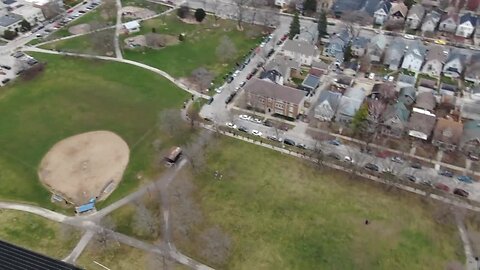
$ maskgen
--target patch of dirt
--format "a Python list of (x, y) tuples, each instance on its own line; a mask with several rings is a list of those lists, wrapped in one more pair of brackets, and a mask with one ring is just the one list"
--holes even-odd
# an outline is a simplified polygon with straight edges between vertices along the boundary
[(109, 131), (93, 131), (69, 137), (55, 144), (47, 153), (42, 160), (39, 167), (38, 173), (40, 181), (53, 192), (61, 195), (67, 200), (77, 205), (83, 204), (87, 202), (92, 198), (97, 198), (97, 200), (103, 200), (111, 193), (121, 180), (125, 169), (129, 160), (129, 147), (123, 139), (114, 133)]
[(68, 29), (69, 33), (71, 33), (73, 35), (83, 34), (87, 33), (91, 31), (91, 28), (89, 24), (81, 24), (73, 26)]
[(132, 6), (126, 6), (122, 8), (122, 16), (127, 19), (144, 19), (155, 15), (157, 14), (153, 11), (145, 8), (136, 7)]
[(197, 20), (193, 17), (182, 18), (178, 17), (183, 23), (190, 24), (199, 24), (202, 22), (195, 21)]
[(160, 49), (169, 46), (175, 45), (180, 42), (176, 36), (161, 34), (153, 33), (149, 33), (145, 35), (139, 35), (125, 39), (125, 44), (130, 48), (141, 48), (145, 47), (153, 49)]

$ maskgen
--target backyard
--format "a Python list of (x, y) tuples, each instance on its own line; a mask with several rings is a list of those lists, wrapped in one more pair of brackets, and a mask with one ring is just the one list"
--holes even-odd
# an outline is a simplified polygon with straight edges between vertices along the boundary
[(220, 138), (219, 142), (212, 143), (206, 155), (208, 165), (200, 172), (180, 175), (173, 183), (170, 190), (172, 203), (171, 218), (173, 222), (175, 243), (180, 250), (213, 267), (224, 269), (428, 269), (444, 269), (449, 262), (464, 262), (462, 246), (454, 224), (440, 222), (436, 216), (443, 208), (409, 194), (396, 190), (391, 190), (339, 172), (326, 169), (320, 169), (309, 163), (233, 139)]
[[(184, 32), (186, 40), (175, 45), (169, 46), (159, 49), (146, 48), (124, 49), (124, 55), (128, 59), (144, 63), (156, 67), (165, 71), (175, 77), (189, 77), (194, 70), (200, 67), (204, 67), (214, 73), (217, 82), (229, 71), (231, 70), (237, 61), (241, 61), (259, 42), (263, 34), (267, 29), (258, 26), (246, 25), (244, 31), (240, 31), (236, 30), (236, 23), (233, 21), (220, 19), (216, 25), (212, 16), (207, 16), (203, 22), (198, 24), (182, 22), (175, 14), (169, 14), (164, 16), (142, 22), (142, 27), (140, 32), (123, 38), (127, 39), (137, 35), (142, 35), (154, 32), (160, 34), (177, 37)], [(236, 48), (236, 52), (223, 63), (219, 59), (216, 52), (221, 40), (224, 36), (228, 37), (232, 42)]]
[(127, 194), (140, 185), (142, 181), (147, 181), (165, 169), (159, 160), (160, 153), (174, 145), (180, 145), (187, 141), (192, 134), (191, 130), (182, 126), (173, 133), (168, 134), (158, 126), (165, 123), (160, 116), (167, 109), (175, 113), (189, 96), (164, 78), (148, 71), (125, 64), (69, 57), (39, 54), (31, 54), (40, 61), (46, 63), (45, 71), (30, 81), (18, 81), (0, 90), (0, 143), (2, 147), (0, 154), (0, 200), (11, 200), (28, 202), (52, 209), (58, 207), (50, 202), (50, 194), (40, 183), (37, 176), (37, 167), (41, 159), (51, 146), (60, 140), (79, 133), (96, 130), (107, 130), (115, 132), (125, 140), (130, 148), (130, 160), (122, 181), (110, 197), (96, 207), (101, 207)]
[(80, 238), (81, 232), (75, 228), (57, 223), (35, 215), (23, 212), (11, 210), (0, 210), (0, 239), (8, 242), (52, 257), (58, 259), (62, 259), (68, 255), (75, 246), (77, 242)]

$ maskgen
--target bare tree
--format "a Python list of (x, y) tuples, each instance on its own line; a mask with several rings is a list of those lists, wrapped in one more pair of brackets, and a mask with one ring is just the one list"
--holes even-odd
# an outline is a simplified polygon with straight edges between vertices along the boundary
[(163, 255), (152, 252), (150, 252), (147, 257), (145, 261), (145, 268), (148, 270), (164, 270), (171, 269), (175, 268), (175, 262)]
[(246, 8), (250, 1), (251, 0), (234, 0), (234, 3), (237, 9), (237, 26), (239, 30), (243, 30), (243, 26), (242, 25), (244, 18)]
[(219, 227), (215, 226), (216, 227), (209, 228), (202, 232), (199, 237), (203, 247), (200, 252), (201, 256), (207, 259), (214, 264), (219, 265), (224, 264), (227, 260), (231, 252), (231, 240), (229, 236), (222, 231)]
[(145, 42), (148, 47), (153, 48), (162, 48), (166, 46), (167, 42), (167, 40), (165, 36), (154, 33), (149, 33), (145, 35)]
[(62, 3), (63, 5), (63, 2), (55, 1), (49, 1), (42, 7), (42, 11), (46, 19), (51, 19), (56, 17), (63, 13), (65, 10), (65, 8), (60, 4), (58, 3)]
[(198, 85), (200, 91), (202, 91), (210, 87), (211, 84), (214, 78), (214, 74), (203, 67), (201, 67), (192, 71), (192, 78), (194, 82)]
[(159, 236), (161, 224), (160, 222), (161, 220), (159, 213), (154, 213), (145, 206), (143, 202), (136, 202), (135, 205), (136, 209), (134, 216), (134, 220), (132, 225), (135, 232), (139, 235), (145, 236), (149, 235), (155, 238)]
[(223, 62), (232, 59), (236, 56), (237, 52), (237, 49), (235, 45), (231, 39), (227, 36), (223, 36), (220, 41), (220, 43), (217, 47), (216, 50), (216, 54), (219, 59)]
[(167, 134), (172, 137), (180, 131), (184, 126), (184, 124), (181, 118), (181, 114), (179, 110), (175, 109), (167, 109), (159, 113), (158, 122), (158, 126), (161, 131)]
[(212, 140), (211, 140), (212, 133), (207, 131), (202, 131), (196, 141), (184, 147), (184, 154), (187, 158), (193, 170), (197, 173), (201, 172), (204, 168), (206, 164), (205, 156), (205, 149), (208, 142), (211, 147)]
[(255, 22), (256, 16), (258, 11), (261, 11), (260, 7), (265, 6), (267, 2), (265, 1), (267, 0), (254, 0), (250, 2), (250, 6), (251, 5), (253, 9), (252, 10), (252, 16), (251, 23), (254, 24)]
[(113, 230), (115, 229), (116, 225), (114, 221), (114, 220), (107, 216), (103, 218), (100, 222), (100, 224), (101, 228), (96, 232), (95, 239), (94, 243), (96, 248), (102, 251), (104, 251), (111, 247), (115, 241), (113, 234)]

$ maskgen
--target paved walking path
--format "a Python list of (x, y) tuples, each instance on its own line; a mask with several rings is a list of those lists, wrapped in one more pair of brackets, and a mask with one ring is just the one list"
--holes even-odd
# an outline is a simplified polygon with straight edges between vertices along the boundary
[(91, 230), (87, 230), (82, 236), (81, 238), (75, 247), (72, 251), (63, 261), (73, 264), (74, 264), (85, 248), (89, 242), (93, 237), (95, 234), (95, 232)]
[(122, 5), (121, 0), (116, 0), (116, 6), (117, 10), (116, 23), (114, 39), (115, 55), (117, 59), (123, 59), (123, 57), (119, 42), (119, 37), (123, 29), (122, 18)]
[(466, 258), (465, 269), (468, 270), (478, 270), (477, 263), (473, 255), (472, 247), (471, 247), (467, 232), (467, 231), (463, 222), (459, 216), (455, 214), (455, 217), (460, 236), (463, 243), (465, 256)]

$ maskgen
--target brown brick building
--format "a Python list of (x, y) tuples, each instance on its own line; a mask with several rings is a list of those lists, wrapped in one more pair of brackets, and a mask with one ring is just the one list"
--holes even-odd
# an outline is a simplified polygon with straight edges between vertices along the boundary
[(279, 85), (269, 81), (254, 78), (248, 82), (244, 88), (246, 93), (247, 105), (253, 108), (264, 112), (268, 114), (277, 114), (288, 117), (295, 118), (302, 112), (302, 104), (307, 92), (286, 86)]

